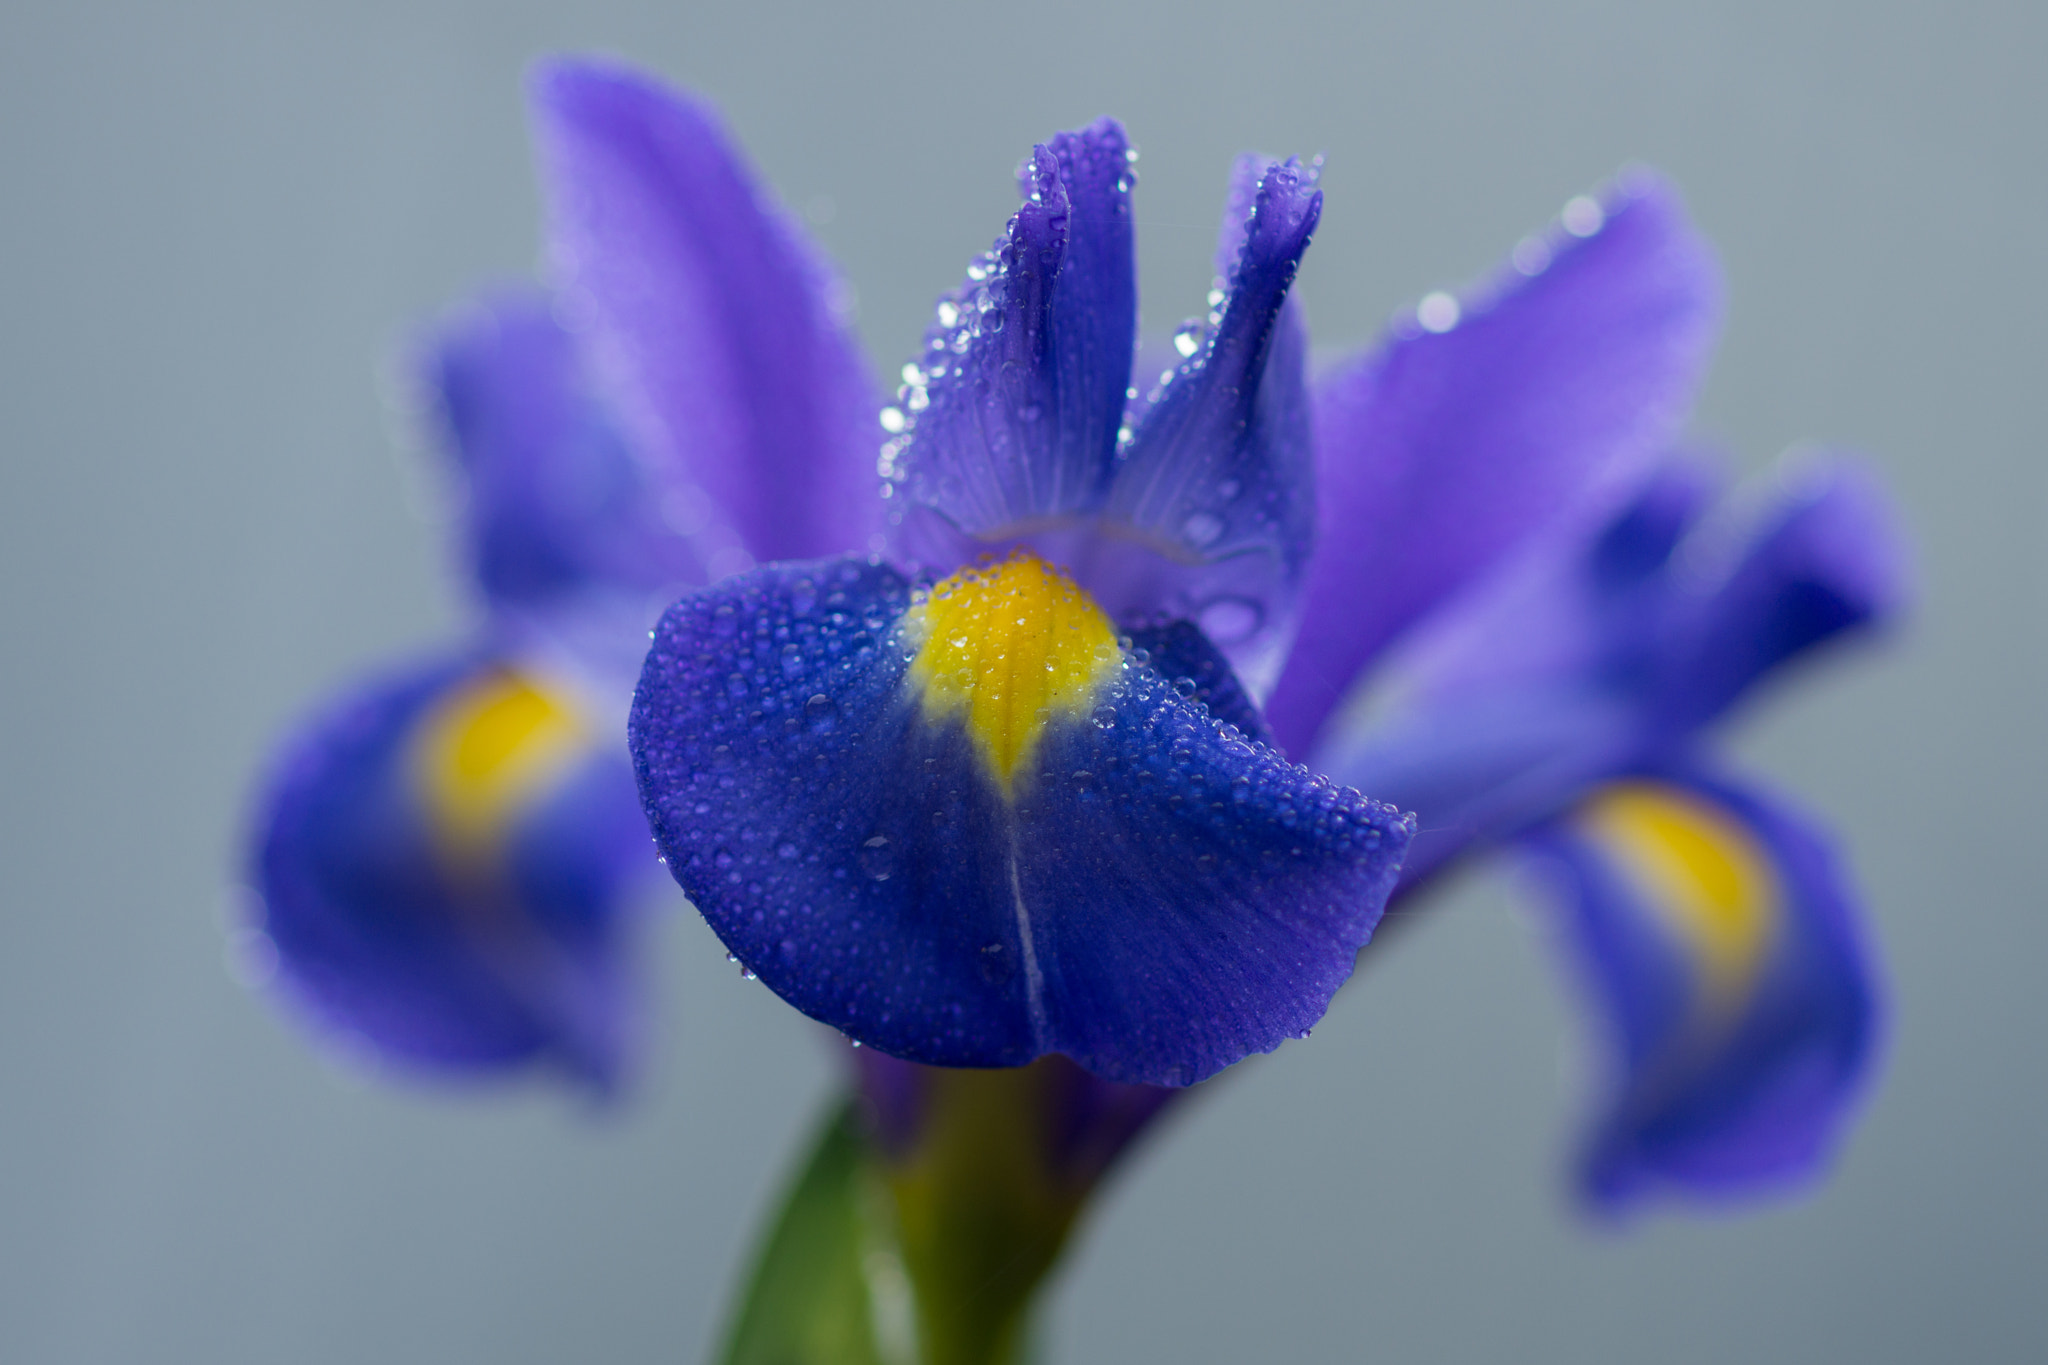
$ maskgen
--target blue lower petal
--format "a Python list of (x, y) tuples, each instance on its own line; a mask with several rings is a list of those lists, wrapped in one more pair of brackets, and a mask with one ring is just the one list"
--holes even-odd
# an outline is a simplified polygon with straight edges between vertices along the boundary
[[(569, 692), (486, 653), (474, 651), (411, 665), (350, 689), (309, 720), (283, 748), (259, 813), (254, 872), (263, 905), (262, 929), (276, 946), (283, 985), (318, 1024), (403, 1067), (484, 1074), (546, 1057), (603, 1091), (619, 1078), (632, 1010), (626, 892), (650, 861), (628, 764), (577, 711)], [(474, 732), (483, 703), (523, 687), (543, 723), (493, 740), (498, 762), (452, 784), (435, 767), (445, 760), (438, 737)]]
[(1860, 901), (1827, 836), (1810, 817), (1775, 798), (1695, 773), (1667, 771), (1604, 787), (1569, 815), (1531, 834), (1526, 844), (1544, 869), (1578, 974), (1612, 1034), (1609, 1096), (1592, 1127), (1581, 1161), (1582, 1194), (1594, 1208), (1611, 1213), (1655, 1193), (1717, 1199), (1778, 1189), (1816, 1174), (1833, 1153), (1870, 1068), (1880, 1014), (1871, 961), (1862, 941)]
[(1002, 1067), (1061, 1052), (1106, 1079), (1184, 1085), (1305, 1031), (1318, 1020), (1380, 916), (1412, 828), (1406, 816), (1291, 766), (1179, 693), (1155, 668), (1111, 647), (1101, 682), (1079, 699), (1056, 693), (1010, 769), (994, 767), (985, 732), (919, 699), (913, 585), (886, 565), (850, 560), (768, 567), (687, 597), (663, 618), (635, 700), (630, 733), (643, 799), (672, 873), (740, 960), (793, 1005), (861, 1041), (915, 1062)]

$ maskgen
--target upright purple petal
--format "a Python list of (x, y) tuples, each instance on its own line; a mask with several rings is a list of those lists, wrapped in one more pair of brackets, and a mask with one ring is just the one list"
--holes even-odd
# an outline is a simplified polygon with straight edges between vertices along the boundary
[(805, 234), (760, 186), (710, 106), (633, 71), (590, 62), (560, 61), (542, 65), (533, 82), (533, 112), (549, 212), (552, 261), (563, 304), (639, 451), (656, 466), (665, 492), (697, 526), (696, 537), (715, 573), (751, 562), (865, 547), (880, 518), (874, 495), (874, 394), (870, 377), (842, 318), (836, 281)]
[(1829, 839), (1815, 820), (1778, 798), (1685, 770), (1671, 770), (1604, 787), (1569, 815), (1530, 836), (1576, 975), (1610, 1034), (1608, 1092), (1581, 1155), (1581, 1193), (1596, 1210), (1610, 1213), (1656, 1193), (1715, 1199), (1767, 1192), (1810, 1177), (1833, 1155), (1871, 1066), (1880, 1014), (1872, 965), (1863, 940), (1859, 899)]
[(706, 575), (696, 545), (687, 534), (694, 506), (667, 503), (596, 398), (576, 346), (555, 315), (551, 301), (537, 289), (510, 289), (484, 297), (442, 322), (423, 345), (419, 364), (439, 431), (464, 480), (463, 510), (470, 566), (488, 601), (497, 608), (532, 609), (604, 589), (664, 597)]
[(1059, 385), (1059, 442), (1078, 473), (1093, 474), (1099, 487), (1114, 456), (1116, 433), (1125, 407), (1138, 322), (1136, 264), (1131, 205), (1135, 155), (1119, 122), (1104, 117), (1084, 130), (1056, 134), (1049, 143), (1066, 190), (1070, 214), (1065, 264), (1054, 282), (1051, 323), (1052, 359)]
[(1098, 505), (1113, 458), (1135, 339), (1136, 305), (1128, 148), (1120, 125), (1107, 119), (1036, 148), (1019, 173), (1024, 201), (991, 251), (974, 261), (961, 288), (941, 301), (923, 355), (905, 370), (905, 387), (883, 421), (902, 432), (883, 450), (897, 544), (907, 557), (948, 569), (980, 544), (998, 542), (1053, 519), (1085, 514)]
[(1368, 661), (1426, 612), (1542, 536), (1567, 529), (1629, 486), (1675, 434), (1706, 361), (1721, 309), (1717, 267), (1667, 185), (1633, 173), (1599, 199), (1574, 199), (1560, 226), (1516, 249), (1513, 265), (1460, 301), (1435, 294), (1371, 353), (1343, 365), (1317, 389), (1318, 534), (1298, 640), (1267, 709), (1281, 744), (1304, 753)]
[(1177, 343), (1189, 353), (1152, 399), (1121, 459), (1105, 512), (1107, 519), (1138, 532), (1176, 567), (1157, 584), (1111, 583), (1077, 568), (1120, 617), (1144, 612), (1196, 620), (1257, 694), (1270, 687), (1292, 627), (1295, 600), (1316, 528), (1304, 330), (1288, 293), (1322, 209), (1316, 167), (1246, 158), (1238, 164), (1223, 229), (1224, 287), (1212, 308), (1205, 340), (1183, 331)]
[(571, 684), (488, 650), (469, 650), (407, 666), (351, 688), (306, 722), (279, 754), (260, 808), (252, 868), (262, 907), (259, 928), (275, 948), (286, 994), (316, 1025), (406, 1069), (477, 1076), (549, 1060), (602, 1092), (616, 1085), (627, 1056), (634, 1011), (628, 895), (652, 862), (623, 745), (604, 739), (597, 713)]

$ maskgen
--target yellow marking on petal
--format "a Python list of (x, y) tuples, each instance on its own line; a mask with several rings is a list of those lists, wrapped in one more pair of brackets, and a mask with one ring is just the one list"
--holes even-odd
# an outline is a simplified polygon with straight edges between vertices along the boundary
[(965, 569), (941, 582), (905, 616), (906, 638), (918, 644), (908, 677), (919, 690), (927, 720), (962, 718), (982, 759), (1007, 798), (1013, 793), (1016, 773), (1025, 767), (1053, 717), (1083, 715), (1119, 668), (1121, 655), (1111, 622), (1085, 590), (1027, 549), (1019, 549), (1004, 561)]
[(509, 668), (496, 668), (462, 684), (430, 711), (416, 732), (412, 750), (412, 774), (440, 846), (458, 861), (473, 862), (491, 853), (509, 822), (529, 800), (555, 780), (588, 747), (591, 731), (575, 702), (532, 677)]
[(1702, 799), (1666, 785), (1641, 780), (1611, 784), (1588, 802), (1579, 817), (1591, 834), (1602, 840), (1643, 891), (1647, 901), (1681, 940), (1701, 972), (1701, 1006), (1719, 1016), (1739, 1005), (1753, 983), (1777, 920), (1781, 888), (1768, 856), (1745, 827)]

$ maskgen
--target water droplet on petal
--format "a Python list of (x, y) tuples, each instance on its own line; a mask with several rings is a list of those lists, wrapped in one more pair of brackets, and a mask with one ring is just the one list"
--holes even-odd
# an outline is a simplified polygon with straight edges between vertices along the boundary
[(1418, 305), (1416, 312), (1418, 322), (1427, 331), (1440, 334), (1452, 330), (1461, 318), (1461, 307), (1457, 299), (1449, 293), (1437, 291), (1425, 296)]
[(1589, 237), (1600, 231), (1605, 221), (1605, 213), (1598, 201), (1591, 197), (1582, 195), (1573, 198), (1565, 205), (1561, 215), (1563, 225), (1568, 232), (1577, 237)]
[(861, 847), (858, 858), (862, 870), (874, 881), (886, 881), (893, 873), (894, 856), (890, 840), (884, 835), (877, 834), (867, 839)]
[(1217, 645), (1228, 645), (1243, 641), (1256, 632), (1263, 623), (1263, 610), (1258, 604), (1245, 598), (1225, 597), (1215, 600), (1201, 609), (1197, 617), (1197, 624), (1208, 638)]
[(1551, 263), (1552, 253), (1548, 244), (1539, 237), (1530, 236), (1524, 238), (1516, 244), (1511, 254), (1511, 261), (1517, 271), (1526, 276), (1532, 277), (1541, 274)]

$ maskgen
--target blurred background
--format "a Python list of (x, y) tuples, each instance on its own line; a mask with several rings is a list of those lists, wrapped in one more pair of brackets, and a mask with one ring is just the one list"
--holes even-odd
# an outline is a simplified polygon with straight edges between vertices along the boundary
[(1328, 152), (1326, 215), (1298, 288), (1322, 345), (1364, 343), (1393, 309), (1488, 270), (1518, 237), (1631, 159), (1676, 177), (1731, 277), (1730, 326), (1696, 424), (1753, 469), (1807, 439), (1869, 450), (1908, 509), (1926, 574), (1918, 620), (1892, 647), (1839, 660), (1750, 716), (1735, 738), (1744, 758), (1836, 819), (1873, 900), (1897, 1009), (1888, 1067), (1833, 1179), (1805, 1198), (1736, 1214), (1662, 1213), (1619, 1235), (1577, 1221), (1562, 1178), (1580, 1104), (1579, 1022), (1506, 877), (1468, 878), (1370, 964), (1312, 1040), (1242, 1067), (1158, 1135), (1099, 1209), (1053, 1307), (1053, 1360), (2021, 1361), (2048, 1358), (2047, 837), (2048, 606), (2044, 90), (2048, 8), (2014, 3), (1301, 3), (717, 6), (663, 2), (77, 5), (12, 1), (0, 17), (0, 670), (0, 887), (0, 1359), (24, 1362), (689, 1361), (704, 1351), (751, 1230), (831, 1087), (833, 1058), (816, 1030), (734, 970), (694, 915), (669, 915), (659, 934), (657, 1037), (637, 1096), (596, 1116), (542, 1083), (443, 1094), (336, 1066), (236, 980), (223, 941), (251, 773), (288, 720), (343, 677), (451, 632), (468, 609), (446, 563), (424, 462), (391, 421), (382, 375), (409, 327), (483, 283), (532, 273), (538, 242), (520, 82), (534, 56), (563, 48), (617, 52), (715, 97), (766, 177), (811, 223), (858, 289), (860, 328), (882, 374), (913, 352), (931, 305), (1015, 205), (1010, 170), (1035, 139), (1110, 111), (1143, 147), (1138, 213), (1146, 323), (1157, 332), (1200, 310), (1226, 171), (1237, 151)]

